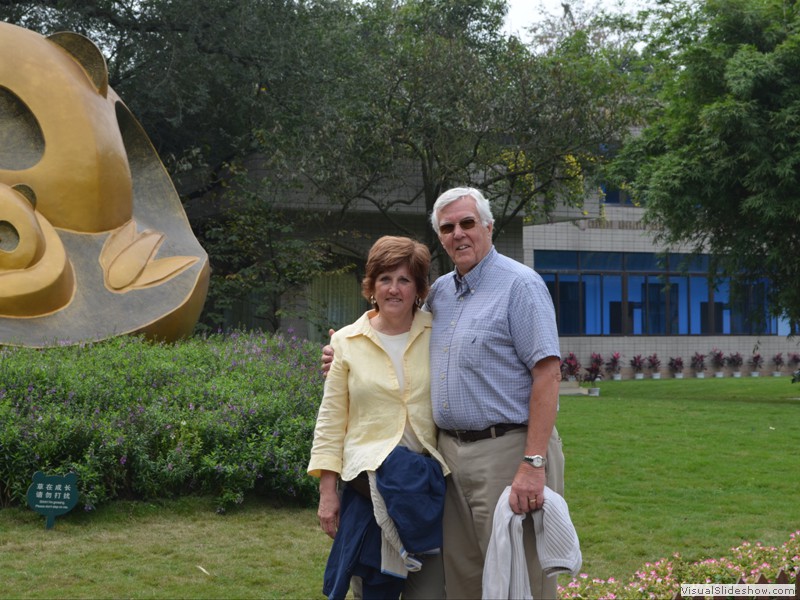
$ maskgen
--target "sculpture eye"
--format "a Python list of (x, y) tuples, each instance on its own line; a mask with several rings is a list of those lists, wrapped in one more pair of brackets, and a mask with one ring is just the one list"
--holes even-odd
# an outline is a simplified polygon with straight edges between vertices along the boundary
[(0, 251), (9, 253), (14, 251), (19, 244), (19, 234), (15, 227), (10, 223), (6, 221), (0, 221)]
[(29, 168), (37, 164), (43, 156), (45, 145), (42, 130), (35, 116), (21, 99), (7, 88), (0, 86), (0, 169), (13, 170), (21, 170)]

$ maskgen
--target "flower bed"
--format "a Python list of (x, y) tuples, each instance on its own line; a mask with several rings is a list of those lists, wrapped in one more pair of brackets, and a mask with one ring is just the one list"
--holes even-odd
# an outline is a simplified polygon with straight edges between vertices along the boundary
[(796, 583), (796, 570), (800, 560), (800, 530), (790, 534), (790, 539), (779, 547), (747, 542), (731, 550), (728, 556), (693, 562), (686, 561), (677, 553), (670, 559), (661, 559), (653, 563), (647, 563), (628, 580), (590, 578), (585, 572), (564, 585), (559, 585), (559, 599), (583, 599), (602, 600), (647, 598), (651, 599), (672, 598), (679, 592), (681, 583), (737, 583), (741, 578), (747, 583), (756, 583), (760, 575), (765, 575), (768, 581), (774, 581), (780, 571), (784, 571), (789, 577), (788, 583)]

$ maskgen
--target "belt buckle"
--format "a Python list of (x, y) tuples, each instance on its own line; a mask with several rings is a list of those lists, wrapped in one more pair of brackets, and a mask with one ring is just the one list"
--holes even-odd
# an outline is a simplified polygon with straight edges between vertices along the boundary
[(461, 436), (466, 433), (468, 432), (465, 430), (452, 429), (447, 431), (460, 442), (468, 441)]

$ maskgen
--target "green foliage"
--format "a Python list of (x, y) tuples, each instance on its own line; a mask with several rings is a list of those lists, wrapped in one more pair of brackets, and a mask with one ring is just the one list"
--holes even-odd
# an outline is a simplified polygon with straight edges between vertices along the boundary
[(778, 572), (783, 571), (787, 577), (787, 583), (796, 585), (797, 574), (795, 564), (800, 548), (800, 531), (796, 531), (779, 547), (747, 542), (730, 550), (727, 556), (692, 562), (676, 554), (670, 559), (660, 559), (652, 563), (648, 562), (628, 580), (611, 578), (605, 580), (598, 578), (580, 577), (559, 588), (559, 598), (576, 600), (599, 598), (631, 599), (652, 598), (674, 598), (680, 591), (680, 585), (688, 583), (703, 584), (721, 583), (734, 584), (741, 581), (755, 585), (762, 575), (771, 583), (775, 583)]
[(314, 68), (320, 39), (310, 34), (314, 11), (323, 11), (325, 7), (304, 9), (289, 0), (161, 0), (144, 3), (134, 0), (67, 0), (56, 3), (40, 0), (25, 0), (0, 6), (0, 18), (44, 34), (65, 30), (75, 31), (92, 39), (102, 50), (108, 62), (109, 82), (142, 124), (171, 173), (177, 176), (180, 190), (196, 194), (215, 182), (226, 164), (252, 150), (256, 131), (280, 131), (276, 121), (284, 114), (296, 119), (297, 89), (313, 95), (313, 83), (319, 74)]
[[(600, 51), (582, 27), (563, 32), (555, 43), (537, 53), (501, 32), (503, 4), (495, 1), (461, 0), (457, 2), (410, 0), (402, 2), (366, 2), (359, 5), (350, 57), (358, 56), (360, 77), (341, 76), (341, 86), (328, 105), (327, 124), (308, 140), (311, 160), (306, 167), (320, 190), (347, 208), (357, 200), (372, 204), (390, 227), (408, 233), (408, 225), (401, 219), (403, 206), (413, 201), (429, 212), (438, 194), (454, 185), (471, 185), (482, 189), (493, 204), (498, 234), (510, 220), (523, 215), (539, 220), (552, 210), (557, 201), (580, 205), (588, 185), (588, 177), (603, 159), (602, 147), (619, 139), (634, 118), (636, 99), (626, 93), (617, 53)], [(429, 245), (436, 250), (434, 234), (427, 230)]]
[(270, 199), (270, 187), (267, 182), (261, 182), (249, 190), (247, 178), (242, 174), (235, 179), (237, 186), (226, 190), (222, 198), (227, 209), (212, 216), (198, 220), (196, 227), (198, 237), (210, 256), (212, 270), (209, 294), (201, 319), (202, 327), (214, 331), (229, 323), (224, 313), (238, 301), (250, 301), (259, 323), (265, 323), (264, 328), (273, 331), (278, 330), (281, 318), (293, 309), (283, 306), (283, 297), (286, 292), (308, 283), (314, 276), (327, 271), (331, 259), (326, 245), (318, 239), (321, 216), (316, 213), (295, 214), (278, 208), (276, 199)]
[[(800, 137), (798, 133), (800, 78), (798, 63), (800, 12), (797, 6), (777, 0), (718, 0), (694, 5), (694, 10), (684, 14), (669, 11), (678, 3), (665, 3), (657, 37), (652, 38), (651, 53), (664, 57), (671, 70), (654, 69), (652, 88), (661, 90), (661, 98), (641, 136), (625, 147), (617, 164), (647, 208), (647, 222), (661, 232), (660, 241), (670, 244), (683, 244), (717, 257), (720, 276), (732, 277), (734, 295), (748, 283), (770, 280), (768, 303), (776, 314), (785, 314), (793, 321), (800, 321), (800, 242), (796, 233), (800, 224)], [(759, 306), (765, 299), (750, 299)]]
[[(604, 146), (615, 145), (633, 121), (639, 100), (626, 90), (625, 65), (632, 50), (611, 45), (591, 21), (560, 30), (550, 45), (533, 50), (503, 32), (504, 0), (326, 0), (315, 2), (276, 0), (65, 1), (29, 0), (0, 5), (0, 18), (45, 34), (68, 29), (87, 35), (101, 47), (109, 66), (109, 81), (142, 124), (168, 168), (215, 265), (209, 319), (216, 322), (233, 298), (264, 299), (257, 311), (272, 327), (280, 316), (277, 299), (297, 265), (267, 269), (265, 259), (286, 257), (283, 251), (254, 252), (250, 223), (275, 216), (274, 231), (285, 226), (283, 250), (316, 254), (315, 241), (292, 250), (285, 238), (306, 237), (307, 224), (291, 204), (295, 193), (312, 199), (326, 218), (326, 243), (344, 256), (364, 257), (365, 252), (358, 235), (338, 237), (337, 232), (359, 229), (417, 236), (437, 196), (453, 185), (472, 185), (485, 191), (495, 210), (497, 237), (513, 219), (543, 220), (559, 202), (581, 206), (595, 170), (605, 159)], [(270, 178), (269, 188), (231, 203), (197, 206), (227, 186), (231, 171), (249, 163)], [(424, 226), (425, 241), (439, 259), (439, 270), (448, 268), (433, 231)], [(210, 212), (235, 212), (210, 224), (201, 220)], [(274, 205), (288, 209), (285, 215), (275, 214)], [(359, 219), (368, 206), (369, 224)]]
[(71, 471), (78, 473), (81, 499), (87, 510), (114, 498), (155, 498), (198, 492), (218, 495), (220, 510), (240, 502), (247, 491), (255, 490), (306, 502), (314, 497), (316, 485), (304, 474), (323, 382), (318, 370), (318, 347), (292, 337), (236, 333), (198, 337), (173, 345), (152, 344), (136, 338), (122, 337), (100, 343), (40, 350), (4, 348), (0, 357), (0, 505), (24, 504), (27, 487), (35, 470), (59, 475)]

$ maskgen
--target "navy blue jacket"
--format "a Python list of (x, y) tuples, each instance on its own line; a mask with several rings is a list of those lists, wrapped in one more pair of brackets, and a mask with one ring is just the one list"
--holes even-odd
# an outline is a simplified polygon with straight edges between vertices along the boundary
[[(441, 467), (435, 459), (415, 453), (399, 445), (390, 454), (376, 472), (377, 487), (386, 504), (388, 513), (394, 522), (405, 549), (413, 555), (438, 552), (442, 544), (442, 518), (444, 506), (445, 482)], [(339, 529), (333, 543), (324, 575), (323, 593), (331, 600), (346, 597), (353, 574), (362, 577), (365, 587), (387, 585), (399, 582), (398, 595), (402, 588), (403, 579), (381, 572), (381, 530), (375, 519), (371, 501), (353, 490), (350, 486), (345, 486), (341, 501)]]

